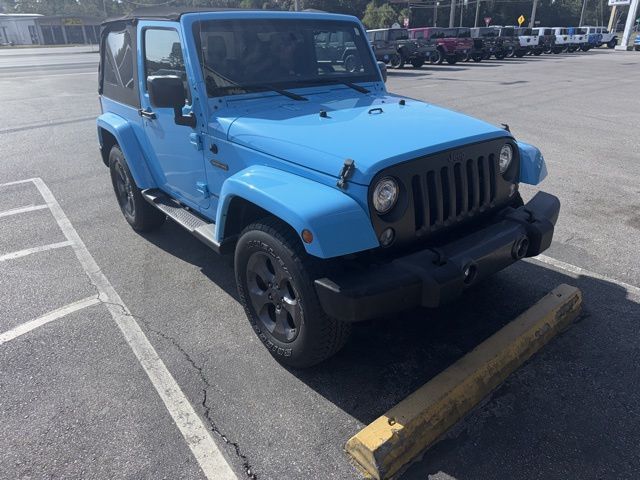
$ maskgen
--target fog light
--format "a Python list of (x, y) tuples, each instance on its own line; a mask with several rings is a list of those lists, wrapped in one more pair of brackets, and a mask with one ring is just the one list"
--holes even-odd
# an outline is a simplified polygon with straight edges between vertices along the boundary
[(467, 264), (463, 269), (464, 284), (469, 285), (474, 281), (477, 272), (477, 268), (475, 264), (469, 263), (471, 264)]
[(395, 234), (394, 230), (391, 228), (386, 228), (381, 234), (379, 238), (380, 243), (384, 247), (388, 247), (393, 242)]

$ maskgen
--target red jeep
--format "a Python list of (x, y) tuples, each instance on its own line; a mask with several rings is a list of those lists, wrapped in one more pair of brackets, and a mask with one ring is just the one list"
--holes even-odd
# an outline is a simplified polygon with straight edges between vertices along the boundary
[(425, 27), (421, 28), (408, 29), (410, 38), (420, 41), (435, 42), (437, 53), (433, 58), (432, 63), (436, 63), (440, 64), (445, 60), (450, 64), (454, 64), (458, 61), (465, 60), (473, 48), (473, 42), (471, 38), (458, 38), (458, 29), (452, 28)]

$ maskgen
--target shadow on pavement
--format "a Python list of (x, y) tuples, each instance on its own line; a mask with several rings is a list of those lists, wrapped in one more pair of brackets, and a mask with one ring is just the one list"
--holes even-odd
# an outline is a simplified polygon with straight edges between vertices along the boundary
[[(440, 471), (457, 478), (494, 478), (529, 479), (534, 468), (536, 478), (634, 478), (628, 472), (640, 471), (640, 432), (638, 428), (637, 387), (640, 381), (640, 304), (627, 298), (626, 290), (616, 284), (587, 277), (575, 278), (534, 262), (520, 262), (466, 292), (459, 301), (435, 310), (419, 309), (355, 325), (352, 337), (344, 349), (330, 360), (308, 370), (289, 370), (296, 378), (361, 423), (368, 424), (461, 357), (528, 308), (561, 282), (580, 287), (584, 295), (583, 313), (573, 326), (554, 340), (515, 373), (484, 402), (456, 426), (417, 463), (406, 472), (403, 478), (421, 480)], [(229, 258), (217, 257), (197, 240), (170, 221), (159, 232), (146, 235), (147, 239), (171, 254), (201, 268), (203, 274), (237, 300), (232, 262)]]

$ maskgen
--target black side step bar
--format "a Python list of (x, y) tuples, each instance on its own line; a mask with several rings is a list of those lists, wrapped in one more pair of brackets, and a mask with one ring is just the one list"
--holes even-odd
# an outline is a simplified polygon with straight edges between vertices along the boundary
[(191, 233), (208, 246), (218, 253), (221, 253), (221, 245), (215, 240), (216, 224), (210, 222), (196, 214), (170, 197), (160, 190), (155, 189), (142, 190), (142, 194), (146, 201), (164, 213), (170, 218)]

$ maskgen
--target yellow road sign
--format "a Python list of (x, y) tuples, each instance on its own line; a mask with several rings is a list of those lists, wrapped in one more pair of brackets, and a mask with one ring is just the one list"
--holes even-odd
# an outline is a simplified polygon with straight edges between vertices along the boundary
[(517, 19), (519, 26), (521, 26), (525, 21), (525, 17), (523, 15), (519, 15), (521, 16)]

